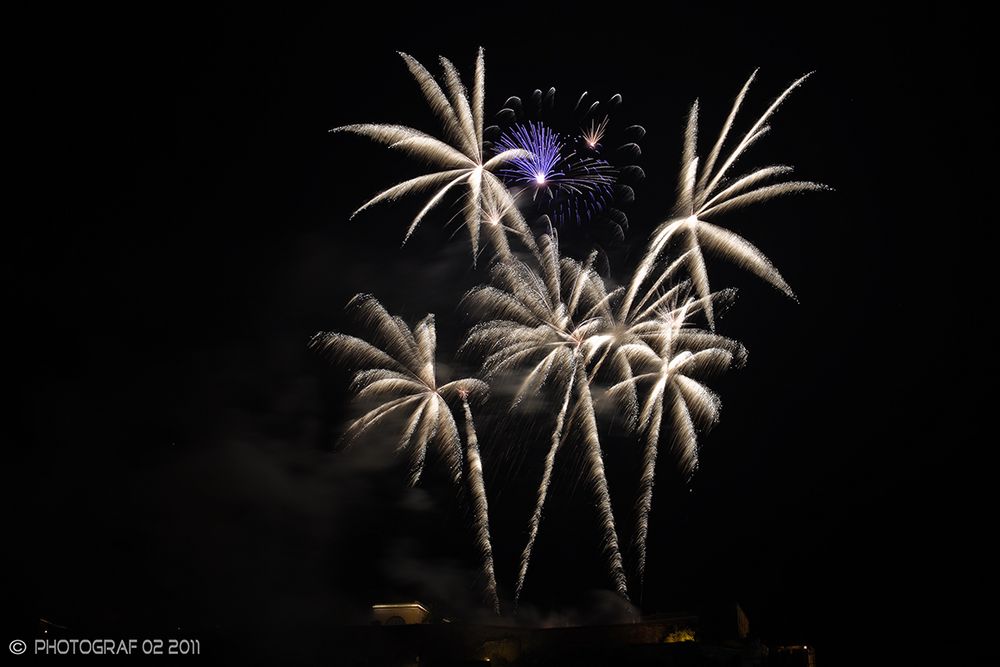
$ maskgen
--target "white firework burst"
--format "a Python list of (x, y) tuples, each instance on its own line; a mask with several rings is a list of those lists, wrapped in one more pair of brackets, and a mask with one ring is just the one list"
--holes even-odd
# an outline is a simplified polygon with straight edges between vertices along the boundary
[[(788, 95), (808, 78), (808, 74), (798, 79), (783, 91), (719, 163), (732, 126), (755, 75), (755, 71), (740, 91), (713, 147), (700, 167), (697, 149), (698, 103), (694, 102), (688, 117), (678, 188), (678, 197), (672, 217), (655, 229), (645, 255), (633, 277), (625, 301), (630, 305), (669, 243), (676, 240), (687, 253), (687, 265), (696, 294), (703, 299), (711, 292), (703, 249), (754, 273), (794, 299), (794, 293), (767, 257), (747, 240), (729, 230), (708, 221), (725, 212), (787, 194), (827, 189), (824, 185), (808, 181), (780, 180), (792, 171), (791, 166), (775, 165), (754, 169), (743, 175), (727, 180), (727, 175), (736, 162), (749, 148), (769, 131), (768, 121)], [(714, 328), (713, 306), (709, 300), (704, 306), (710, 328)]]
[(439, 385), (436, 372), (436, 332), (434, 316), (429, 314), (411, 329), (401, 318), (390, 315), (378, 300), (368, 294), (359, 294), (347, 306), (354, 310), (372, 342), (337, 332), (321, 332), (312, 339), (311, 347), (330, 354), (357, 369), (352, 385), (357, 400), (377, 402), (376, 406), (351, 423), (344, 434), (345, 443), (350, 443), (370, 429), (382, 425), (391, 417), (401, 418), (404, 424), (397, 451), (408, 453), (411, 463), (409, 481), (412, 486), (421, 477), (428, 446), (436, 446), (447, 465), (453, 481), (459, 485), (462, 471), (461, 440), (456, 422), (448, 401), (458, 399), (462, 404), (466, 435), (466, 472), (472, 502), (477, 544), (482, 561), (488, 602), (498, 614), (499, 609), (489, 531), (488, 512), (477, 438), (469, 400), (486, 396), (489, 386), (476, 378), (464, 378)]
[(444, 87), (417, 60), (405, 53), (400, 54), (444, 129), (445, 141), (406, 126), (385, 124), (357, 124), (334, 128), (333, 132), (348, 132), (364, 136), (419, 159), (432, 167), (434, 171), (402, 182), (377, 194), (354, 213), (352, 217), (376, 203), (394, 200), (406, 195), (430, 191), (434, 193), (411, 223), (404, 237), (404, 244), (428, 213), (456, 188), (465, 190), (464, 223), (469, 235), (474, 262), (479, 255), (480, 231), (484, 210), (497, 205), (503, 207), (505, 224), (490, 230), (489, 239), (500, 257), (510, 256), (505, 232), (513, 231), (528, 249), (534, 249), (534, 239), (527, 225), (511, 201), (511, 195), (494, 171), (510, 160), (528, 156), (525, 150), (508, 150), (487, 159), (483, 149), (483, 122), (485, 91), (484, 52), (479, 48), (471, 93), (467, 91), (455, 66), (446, 58), (441, 58)]

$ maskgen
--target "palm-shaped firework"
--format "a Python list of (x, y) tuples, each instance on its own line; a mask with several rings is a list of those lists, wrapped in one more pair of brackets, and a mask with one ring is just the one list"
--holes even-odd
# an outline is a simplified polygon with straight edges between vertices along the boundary
[(409, 453), (411, 463), (409, 480), (411, 485), (419, 481), (429, 444), (436, 446), (448, 466), (452, 479), (459, 484), (462, 467), (461, 442), (455, 418), (446, 399), (459, 399), (462, 405), (466, 432), (467, 477), (472, 498), (477, 544), (480, 551), (489, 601), (492, 607), (499, 612), (488, 523), (488, 510), (477, 438), (469, 401), (470, 397), (484, 397), (489, 389), (484, 382), (470, 377), (439, 385), (436, 376), (436, 329), (433, 315), (428, 315), (411, 329), (401, 318), (391, 316), (380, 302), (370, 295), (361, 294), (355, 297), (347, 306), (355, 310), (373, 342), (340, 333), (328, 332), (317, 334), (311, 343), (314, 348), (331, 354), (357, 369), (352, 386), (357, 399), (377, 402), (376, 406), (351, 423), (344, 436), (347, 443), (394, 417), (402, 419), (404, 426), (397, 450)]
[[(581, 447), (584, 473), (594, 491), (609, 574), (618, 593), (627, 598), (627, 586), (603, 458), (593, 386), (606, 386), (608, 397), (624, 407), (625, 423), (641, 442), (641, 470), (634, 516), (638, 583), (643, 579), (657, 458), (661, 441), (672, 442), (682, 470), (690, 476), (698, 461), (697, 433), (717, 422), (721, 403), (702, 380), (745, 360), (747, 351), (737, 342), (715, 333), (715, 311), (733, 298), (734, 290), (711, 292), (704, 252), (715, 254), (753, 272), (792, 297), (792, 291), (770, 261), (745, 239), (708, 221), (718, 214), (785, 194), (825, 188), (813, 182), (782, 180), (792, 169), (781, 165), (759, 168), (732, 179), (728, 174), (749, 148), (769, 131), (768, 120), (804, 77), (791, 84), (725, 154), (730, 132), (754, 77), (745, 83), (706, 158), (700, 162), (697, 151), (698, 102), (691, 107), (685, 134), (678, 197), (672, 216), (655, 230), (635, 271), (619, 286), (607, 285), (594, 269), (595, 251), (583, 262), (561, 255), (554, 235), (542, 235), (537, 243), (501, 177), (514, 186), (526, 179), (542, 185), (539, 164), (559, 171), (556, 156), (563, 140), (540, 125), (516, 125), (483, 152), (484, 62), (479, 50), (471, 94), (466, 91), (454, 66), (442, 57), (443, 86), (411, 56), (402, 56), (444, 129), (444, 140), (398, 125), (353, 125), (338, 129), (366, 136), (425, 160), (434, 171), (389, 188), (358, 209), (416, 192), (435, 191), (408, 229), (406, 239), (425, 216), (453, 190), (464, 190), (464, 221), (476, 257), (483, 234), (499, 259), (490, 268), (490, 283), (467, 292), (462, 303), (477, 321), (461, 349), (482, 355), (482, 377), (515, 376), (514, 406), (530, 393), (557, 406), (515, 585), (515, 602), (522, 594), (558, 454), (568, 444)], [(469, 378), (438, 386), (435, 369), (435, 328), (431, 315), (411, 329), (369, 296), (353, 300), (371, 342), (340, 334), (319, 334), (313, 345), (335, 353), (359, 369), (353, 385), (358, 397), (378, 403), (347, 428), (348, 441), (394, 417), (404, 421), (399, 449), (410, 454), (412, 483), (418, 481), (429, 446), (439, 447), (455, 482), (462, 478), (462, 441), (450, 404), (461, 403), (465, 429), (465, 463), (474, 512), (474, 527), (493, 608), (498, 610), (482, 466), (470, 401), (487, 393), (484, 382)], [(591, 103), (589, 124), (580, 125), (580, 151), (598, 150), (608, 127), (605, 114)], [(507, 237), (514, 236), (532, 252), (526, 260), (513, 257)]]
[[(528, 152), (517, 148), (505, 150), (487, 159), (483, 147), (483, 123), (485, 88), (484, 53), (479, 49), (471, 94), (467, 92), (455, 67), (449, 60), (440, 57), (445, 88), (414, 58), (404, 53), (400, 54), (420, 87), (430, 107), (442, 123), (446, 141), (405, 126), (380, 124), (356, 124), (333, 129), (362, 135), (417, 157), (437, 170), (431, 173), (404, 181), (378, 194), (356, 211), (354, 215), (377, 203), (396, 199), (409, 194), (432, 190), (436, 191), (411, 223), (404, 238), (404, 244), (428, 212), (441, 202), (453, 188), (465, 188), (464, 222), (469, 234), (474, 261), (479, 252), (481, 230), (500, 257), (510, 255), (506, 231), (514, 231), (528, 248), (534, 248), (534, 239), (524, 220), (512, 204), (511, 195), (503, 183), (493, 172), (509, 160), (528, 157)], [(488, 224), (482, 229), (483, 210), (503, 210), (504, 224)]]
[(587, 263), (581, 264), (571, 259), (560, 259), (556, 242), (547, 235), (541, 237), (538, 256), (540, 272), (518, 260), (498, 263), (492, 269), (492, 285), (476, 288), (466, 295), (465, 301), (476, 314), (491, 319), (476, 326), (469, 335), (466, 347), (486, 353), (483, 371), (489, 377), (503, 372), (525, 369), (515, 401), (549, 383), (556, 387), (560, 407), (556, 417), (531, 519), (527, 544), (522, 554), (515, 592), (515, 600), (521, 595), (551, 480), (557, 453), (571, 432), (565, 428), (569, 415), (583, 446), (586, 471), (596, 497), (610, 576), (618, 592), (627, 598), (627, 588), (601, 450), (587, 364), (602, 343), (601, 328), (604, 322), (598, 317), (579, 319), (581, 305), (604, 292), (599, 277)]
[[(754, 273), (791, 297), (793, 292), (767, 257), (747, 240), (732, 232), (707, 221), (709, 217), (734, 209), (792, 193), (826, 189), (823, 185), (807, 181), (784, 181), (761, 185), (792, 172), (792, 167), (776, 165), (755, 169), (734, 179), (726, 180), (726, 175), (745, 151), (769, 131), (767, 122), (790, 93), (808, 78), (808, 74), (798, 79), (783, 91), (736, 144), (718, 167), (716, 166), (747, 91), (756, 75), (756, 70), (740, 91), (712, 149), (699, 170), (697, 147), (698, 101), (693, 104), (688, 117), (678, 188), (678, 198), (672, 217), (657, 228), (652, 237), (644, 257), (633, 276), (625, 302), (629, 304), (650, 274), (653, 266), (673, 239), (681, 240), (688, 253), (688, 268), (697, 296), (704, 297), (711, 293), (703, 248)], [(710, 326), (714, 329), (714, 316), (710, 300), (704, 310)]]
[[(680, 299), (675, 291), (669, 305), (660, 311), (655, 329), (635, 342), (618, 346), (615, 351), (620, 380), (609, 388), (608, 397), (624, 406), (625, 424), (644, 438), (638, 499), (635, 508), (635, 533), (633, 541), (637, 555), (637, 578), (641, 585), (645, 568), (648, 519), (651, 509), (657, 457), (665, 413), (669, 420), (673, 443), (682, 471), (689, 476), (697, 466), (698, 455), (696, 425), (706, 429), (717, 423), (721, 403), (716, 395), (694, 378), (723, 371), (735, 363), (742, 365), (746, 358), (746, 349), (738, 342), (692, 326), (692, 318), (711, 299)], [(644, 387), (645, 393), (640, 397), (638, 387)]]

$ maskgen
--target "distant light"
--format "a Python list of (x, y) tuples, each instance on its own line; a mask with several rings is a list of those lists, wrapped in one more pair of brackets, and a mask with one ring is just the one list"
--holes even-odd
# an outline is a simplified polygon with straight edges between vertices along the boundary
[(415, 601), (414, 602), (404, 603), (376, 604), (371, 605), (373, 609), (386, 610), (390, 610), (412, 608), (417, 608), (427, 613), (431, 612), (423, 605), (419, 602)]
[(544, 173), (539, 171), (535, 175), (535, 179), (536, 183), (540, 185), (546, 183), (546, 177)]

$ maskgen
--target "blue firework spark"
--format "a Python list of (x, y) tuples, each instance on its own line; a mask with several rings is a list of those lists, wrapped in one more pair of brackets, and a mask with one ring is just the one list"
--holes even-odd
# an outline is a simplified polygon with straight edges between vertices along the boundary
[(561, 153), (564, 147), (558, 134), (541, 123), (530, 122), (526, 124), (516, 124), (501, 136), (497, 144), (501, 151), (520, 149), (530, 151), (530, 156), (512, 160), (503, 172), (510, 182), (517, 183), (544, 185), (550, 181), (563, 175), (558, 166), (563, 160)]
[(526, 123), (516, 123), (501, 135), (495, 145), (499, 151), (521, 149), (531, 152), (530, 156), (513, 160), (499, 173), (508, 184), (522, 186), (522, 192), (530, 188), (532, 200), (558, 224), (571, 219), (579, 223), (586, 222), (591, 216), (604, 210), (613, 197), (613, 189), (618, 171), (606, 161), (578, 154), (576, 150), (568, 149), (558, 133), (540, 122), (530, 121)]

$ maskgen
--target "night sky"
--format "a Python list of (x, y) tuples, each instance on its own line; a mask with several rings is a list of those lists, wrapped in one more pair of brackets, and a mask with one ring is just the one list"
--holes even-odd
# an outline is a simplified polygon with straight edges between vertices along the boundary
[[(672, 206), (685, 112), (699, 97), (705, 145), (750, 71), (762, 67), (743, 122), (804, 71), (817, 74), (784, 105), (747, 164), (794, 163), (797, 176), (830, 184), (835, 192), (797, 196), (727, 216), (723, 222), (764, 250), (797, 292), (800, 304), (720, 262), (711, 263), (713, 286), (738, 285), (741, 297), (718, 326), (750, 348), (749, 365), (713, 383), (723, 398), (722, 422), (702, 440), (701, 468), (688, 488), (661, 458), (641, 610), (653, 613), (739, 601), (762, 639), (816, 643), (822, 665), (863, 664), (894, 651), (925, 656), (974, 648), (995, 630), (996, 573), (986, 540), (995, 528), (995, 442), (985, 402), (997, 369), (994, 334), (987, 334), (986, 247), (996, 236), (984, 181), (995, 112), (981, 97), (990, 83), (982, 57), (981, 17), (941, 10), (898, 14), (836, 6), (762, 15), (667, 8), (661, 21), (610, 4), (597, 13), (508, 5), (390, 11), (381, 7), (367, 21), (350, 21), (334, 12), (78, 10), (23, 17), (16, 58), (8, 61), (8, 139), (15, 147), (3, 244), (8, 417), (3, 420), (6, 545), (5, 636), (29, 639), (44, 616), (82, 636), (192, 636), (221, 656), (248, 642), (270, 657), (307, 660), (322, 650), (324, 627), (361, 620), (370, 602), (414, 597), (455, 618), (478, 619), (475, 558), (467, 517), (431, 459), (426, 482), (409, 491), (392, 459), (378, 450), (334, 452), (334, 443), (351, 410), (345, 391), (349, 375), (305, 348), (317, 330), (353, 330), (342, 308), (353, 293), (369, 291), (410, 322), (436, 312), (442, 353), (455, 351), (469, 323), (456, 308), (459, 294), (487, 278), (470, 264), (466, 239), (443, 230), (444, 212), (431, 216), (404, 248), (399, 242), (421, 199), (380, 207), (349, 222), (349, 214), (378, 190), (419, 172), (420, 166), (363, 140), (326, 131), (351, 122), (394, 122), (439, 131), (395, 51), (406, 50), (430, 66), (440, 53), (470, 73), (477, 46), (486, 48), (487, 109), (538, 88), (624, 96), (623, 115), (647, 128), (628, 238), (634, 253)], [(524, 622), (598, 622), (615, 616), (588, 495), (567, 468), (557, 476), (525, 592)], [(509, 601), (542, 452), (482, 434), (501, 593)], [(634, 474), (618, 449), (607, 453), (612, 494), (627, 512)]]

